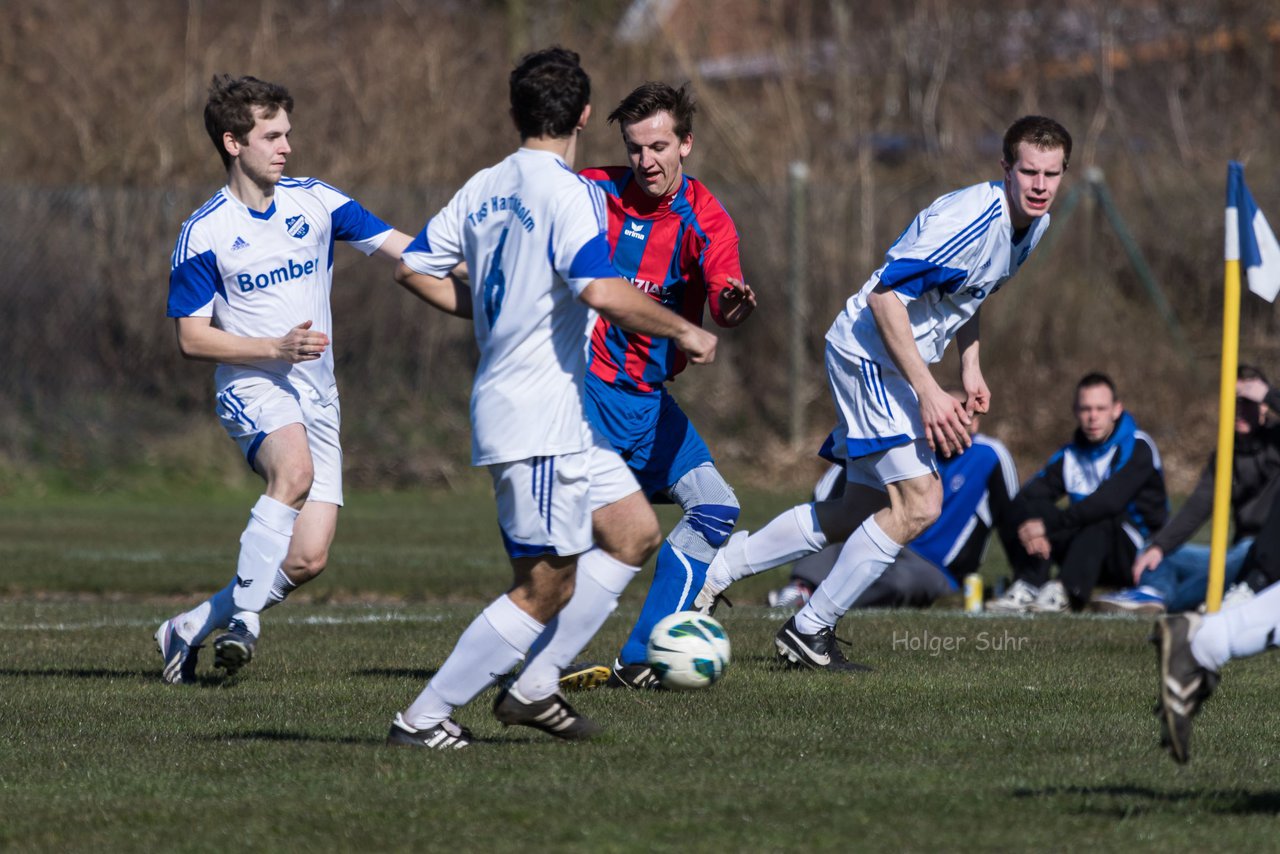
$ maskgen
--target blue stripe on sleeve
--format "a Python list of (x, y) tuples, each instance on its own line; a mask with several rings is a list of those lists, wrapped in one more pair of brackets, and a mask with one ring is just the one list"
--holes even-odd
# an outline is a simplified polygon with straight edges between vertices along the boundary
[(592, 279), (611, 278), (619, 276), (610, 259), (610, 249), (606, 234), (600, 233), (581, 247), (571, 263), (568, 278), (573, 279)]
[(333, 239), (345, 241), (357, 241), (367, 239), (390, 230), (390, 226), (364, 208), (353, 200), (344, 204), (332, 213), (333, 231)]
[(226, 298), (226, 294), (221, 277), (218, 271), (216, 257), (212, 251), (207, 251), (183, 261), (172, 270), (170, 276), (167, 316), (173, 318), (189, 316), (209, 303), (216, 293)]
[(411, 252), (431, 253), (432, 251), (427, 234), (430, 224), (430, 220), (418, 235), (414, 237), (410, 244), (406, 248), (402, 254), (407, 254)]
[(984, 232), (994, 217), (998, 217), (1000, 212), (1000, 201), (997, 199), (981, 214), (962, 229), (929, 257), (930, 261), (941, 263), (953, 256), (956, 251), (971, 240), (975, 235)]
[(948, 293), (953, 292), (967, 279), (967, 273), (963, 269), (940, 266), (930, 261), (907, 258), (898, 258), (887, 265), (880, 275), (881, 283), (898, 293), (914, 298), (918, 298), (929, 291), (937, 289)]

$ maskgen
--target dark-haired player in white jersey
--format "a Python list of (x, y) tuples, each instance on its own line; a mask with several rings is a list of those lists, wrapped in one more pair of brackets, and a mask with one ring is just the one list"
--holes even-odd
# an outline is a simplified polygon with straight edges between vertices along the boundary
[(252, 658), (260, 628), (258, 614), (324, 570), (342, 502), (340, 411), (330, 342), (333, 247), (335, 240), (395, 260), (410, 241), (340, 191), (314, 178), (293, 179), (282, 176), (289, 154), (293, 99), (284, 87), (250, 77), (214, 76), (204, 114), (206, 129), (227, 170), (227, 184), (184, 223), (172, 256), (167, 314), (175, 319), (179, 348), (186, 358), (214, 362), (217, 408), (222, 424), (266, 484), (242, 536), (235, 577), (226, 587), (195, 608), (165, 621), (154, 635), (164, 662), (163, 679), (174, 684), (194, 682), (198, 649), (207, 636), (221, 627), (229, 630), (215, 639), (215, 664), (231, 675)]
[[(885, 263), (852, 298), (827, 332), (826, 371), (838, 414), (834, 450), (846, 460), (847, 488), (842, 500), (797, 505), (754, 533), (736, 532), (712, 562), (694, 606), (709, 612), (721, 592), (734, 580), (817, 551), (830, 542), (845, 542), (832, 570), (802, 609), (778, 631), (776, 642), (780, 658), (799, 667), (838, 670), (859, 669), (839, 651), (833, 629), (838, 620), (910, 542), (938, 518), (943, 497), (934, 453), (948, 456), (969, 446), (969, 414), (987, 412), (991, 397), (979, 365), (979, 312), (983, 302), (1016, 273), (1047, 229), (1049, 211), (1070, 159), (1071, 137), (1056, 120), (1028, 115), (1007, 129), (1002, 146), (1003, 179), (979, 184), (942, 196), (919, 214), (889, 249)], [(958, 340), (964, 403), (956, 401), (929, 372), (953, 339)]]
[[(564, 739), (588, 738), (599, 728), (569, 705), (559, 693), (560, 674), (615, 609), (618, 596), (662, 539), (656, 516), (627, 465), (585, 419), (582, 388), (587, 364), (587, 335), (597, 312), (623, 328), (672, 339), (696, 364), (713, 360), (716, 338), (644, 295), (614, 271), (605, 229), (605, 199), (598, 186), (572, 172), (577, 136), (590, 116), (590, 81), (575, 52), (553, 47), (525, 57), (510, 75), (510, 114), (521, 136), (521, 147), (499, 163), (474, 175), (412, 242), (395, 274), (398, 282), (437, 308), (472, 319), (480, 354), (472, 394), (473, 464), (487, 466), (493, 479), (500, 531), (515, 575), (512, 586), (474, 619), (423, 691), (392, 723), (388, 744), (439, 749), (466, 748), (472, 736), (450, 716), (528, 657), (518, 679), (499, 693), (493, 712), (502, 723), (527, 725)], [(464, 261), (470, 282), (463, 282), (452, 274)]]

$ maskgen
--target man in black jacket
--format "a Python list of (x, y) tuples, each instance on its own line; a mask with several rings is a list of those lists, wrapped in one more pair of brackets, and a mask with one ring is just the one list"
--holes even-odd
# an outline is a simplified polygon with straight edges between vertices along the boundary
[[(1254, 539), (1269, 527), (1264, 524), (1280, 493), (1280, 424), (1269, 419), (1271, 412), (1280, 411), (1280, 391), (1271, 389), (1264, 375), (1255, 366), (1241, 365), (1238, 370), (1236, 416), (1231, 488), (1234, 536), (1226, 557), (1224, 584), (1228, 586), (1250, 573), (1241, 571), (1251, 554), (1263, 575), (1257, 589), (1267, 586), (1269, 576), (1265, 571), (1269, 540), (1265, 535), (1257, 545)], [(1196, 486), (1177, 514), (1155, 535), (1133, 564), (1134, 587), (1098, 598), (1094, 606), (1100, 611), (1154, 614), (1196, 609), (1206, 598), (1210, 556), (1209, 545), (1186, 543), (1212, 515), (1215, 487), (1216, 453), (1211, 455)], [(1251, 594), (1254, 588), (1237, 586), (1231, 591), (1233, 599)], [(1280, 517), (1267, 532), (1271, 538), (1280, 533)]]
[[(987, 606), (995, 612), (1056, 612), (1081, 608), (1089, 601), (1093, 588), (1104, 575), (1113, 582), (1126, 585), (1135, 556), (1151, 532), (1164, 525), (1169, 507), (1156, 444), (1123, 408), (1111, 378), (1096, 372), (1083, 377), (1076, 386), (1074, 411), (1078, 426), (1072, 441), (1059, 450), (1036, 476), (1026, 483), (1015, 498), (1013, 512), (1021, 544), (1028, 555), (1037, 559), (1030, 570), (1015, 570), (1015, 580), (1004, 596)], [(1059, 579), (1049, 581), (1050, 562), (1059, 564)], [(1068, 506), (1057, 506), (1064, 496)]]

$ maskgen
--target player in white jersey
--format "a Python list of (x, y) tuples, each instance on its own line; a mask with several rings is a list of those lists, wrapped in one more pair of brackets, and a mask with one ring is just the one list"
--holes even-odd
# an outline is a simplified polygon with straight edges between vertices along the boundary
[(324, 568), (342, 500), (340, 413), (330, 345), (333, 243), (344, 240), (363, 252), (397, 259), (411, 238), (387, 225), (342, 192), (318, 180), (284, 178), (282, 173), (289, 153), (291, 98), (283, 87), (251, 77), (214, 76), (205, 110), (205, 126), (227, 169), (227, 184), (184, 223), (173, 253), (167, 314), (175, 319), (180, 350), (186, 358), (215, 362), (216, 404), (223, 426), (267, 484), (242, 535), (235, 577), (228, 586), (197, 607), (165, 621), (154, 635), (164, 661), (163, 680), (175, 684), (195, 681), (198, 648), (213, 630), (229, 629), (214, 640), (215, 664), (231, 676), (252, 657), (260, 630), (259, 612), (283, 600), (292, 589), (318, 575)]
[[(859, 596), (895, 560), (904, 545), (924, 531), (939, 515), (942, 497), (935, 452), (947, 456), (969, 446), (969, 415), (988, 410), (991, 396), (979, 366), (979, 322), (981, 303), (1016, 273), (1048, 226), (1048, 213), (1070, 159), (1071, 137), (1055, 120), (1030, 115), (1015, 122), (1003, 136), (1002, 181), (980, 184), (943, 196), (918, 215), (887, 253), (886, 262), (848, 302), (827, 333), (826, 370), (840, 421), (832, 437), (837, 454), (845, 457), (848, 486), (841, 500), (804, 504), (787, 511), (753, 534), (736, 532), (713, 561), (694, 607), (710, 612), (724, 589), (735, 580), (815, 552), (831, 542), (844, 542), (833, 568), (803, 609), (778, 632), (776, 644), (780, 658), (799, 667), (839, 670), (864, 669), (843, 658), (832, 628)], [(959, 341), (963, 404), (944, 391), (928, 370), (954, 338)]]
[[(662, 539), (657, 519), (625, 462), (588, 426), (581, 403), (588, 333), (598, 312), (624, 328), (672, 339), (695, 362), (711, 362), (717, 339), (641, 293), (613, 270), (605, 229), (605, 202), (601, 190), (572, 171), (577, 135), (589, 118), (590, 81), (573, 52), (554, 47), (525, 57), (510, 76), (511, 115), (522, 137), (520, 150), (474, 176), (428, 224), (405, 252), (395, 278), (433, 306), (472, 318), (481, 354), (472, 393), (473, 464), (488, 466), (494, 483), (499, 525), (514, 571), (514, 584), (472, 621), (443, 665), (408, 709), (394, 717), (387, 743), (439, 749), (465, 747), (472, 738), (450, 715), (529, 657), (518, 679), (500, 693), (493, 711), (502, 723), (528, 725), (564, 739), (587, 738), (599, 729), (559, 695), (559, 676), (616, 607), (617, 597)], [(469, 284), (454, 273), (465, 262)]]

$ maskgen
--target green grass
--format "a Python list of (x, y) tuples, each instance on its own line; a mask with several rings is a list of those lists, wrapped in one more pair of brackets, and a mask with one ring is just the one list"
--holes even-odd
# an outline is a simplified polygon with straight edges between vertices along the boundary
[[(0, 504), (0, 674), (0, 848), (20, 850), (575, 850), (834, 850), (1257, 849), (1273, 836), (1280, 789), (1274, 782), (1274, 661), (1237, 662), (1198, 722), (1191, 766), (1176, 768), (1156, 746), (1154, 659), (1142, 621), (1088, 618), (989, 618), (945, 610), (851, 614), (839, 630), (876, 672), (852, 678), (781, 670), (771, 656), (778, 617), (751, 603), (781, 577), (756, 578), (724, 616), (736, 658), (723, 682), (704, 693), (675, 694), (596, 691), (575, 701), (608, 729), (595, 743), (561, 744), (533, 731), (502, 729), (489, 715), (490, 693), (457, 714), (482, 743), (451, 755), (382, 747), (391, 716), (410, 703), (471, 617), (507, 580), (487, 493), (477, 490), (459, 495), (354, 496), (344, 515), (329, 572), (308, 589), (313, 595), (267, 614), (259, 658), (237, 680), (171, 688), (160, 683), (151, 632), (180, 605), (224, 582), (250, 497), (48, 499)], [(643, 592), (642, 578), (590, 650), (603, 660), (622, 642)], [(795, 496), (743, 496), (752, 525)]]

